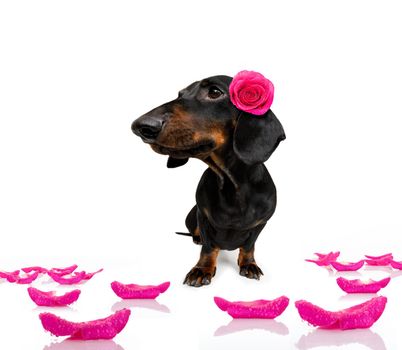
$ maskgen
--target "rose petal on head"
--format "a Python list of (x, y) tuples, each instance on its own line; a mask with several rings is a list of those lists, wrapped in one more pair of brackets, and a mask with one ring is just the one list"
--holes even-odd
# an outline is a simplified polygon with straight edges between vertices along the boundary
[(239, 301), (231, 302), (219, 297), (213, 297), (216, 304), (222, 311), (226, 311), (228, 314), (234, 318), (253, 318), (272, 319), (282, 314), (289, 304), (289, 300), (286, 296), (282, 296), (278, 298), (273, 300), (267, 300), (243, 301)]
[(344, 291), (348, 293), (377, 293), (381, 289), (387, 286), (391, 279), (389, 277), (383, 279), (379, 281), (371, 280), (366, 281), (358, 279), (349, 280), (342, 277), (338, 277), (336, 281), (339, 287)]
[(229, 87), (229, 92), (231, 101), (238, 109), (256, 115), (263, 115), (268, 111), (272, 103), (274, 94), (274, 85), (260, 73), (251, 71), (240, 71), (233, 79)]
[(71, 291), (57, 297), (55, 291), (49, 291), (47, 292), (31, 287), (28, 290), (29, 295), (36, 305), (41, 306), (46, 306), (51, 307), (62, 306), (66, 306), (71, 304), (76, 301), (79, 297), (81, 292), (77, 289)]
[(315, 259), (305, 259), (305, 261), (314, 263), (318, 265), (319, 266), (329, 266), (331, 262), (332, 262), (336, 261), (340, 254), (339, 250), (338, 252), (331, 252), (327, 254), (315, 253), (316, 256), (317, 254), (318, 259), (314, 260)]
[(239, 97), (241, 101), (243, 101), (246, 106), (254, 105), (258, 105), (264, 98), (264, 89), (261, 87), (257, 85), (251, 85), (239, 91)]
[(104, 339), (111, 339), (123, 330), (129, 319), (131, 312), (129, 309), (122, 309), (108, 317), (86, 322), (70, 322), (50, 313), (41, 313), (39, 316), (44, 329), (56, 336), (71, 336), (71, 339), (91, 340)]
[(146, 285), (128, 284), (124, 284), (117, 281), (111, 282), (111, 287), (115, 294), (123, 299), (155, 299), (160, 294), (165, 292), (170, 286), (170, 282), (165, 282), (159, 285)]
[(239, 95), (240, 101), (244, 103), (244, 106), (249, 107), (251, 105), (258, 105), (259, 102), (264, 92), (259, 90), (261, 90), (261, 89), (257, 87), (253, 88), (254, 87), (250, 86), (239, 91)]
[(354, 263), (350, 262), (343, 263), (335, 261), (333, 261), (330, 263), (332, 267), (338, 271), (356, 271), (360, 269), (364, 264), (364, 260), (360, 260), (360, 261)]
[(254, 71), (244, 70), (239, 72), (239, 73), (235, 75), (234, 80), (238, 80), (242, 82), (247, 82), (253, 83), (253, 82), (261, 84), (268, 84), (266, 83), (270, 81), (261, 73)]
[(373, 323), (377, 321), (384, 311), (387, 300), (387, 298), (380, 296), (358, 305), (353, 306), (349, 308), (334, 312), (325, 310), (311, 303), (304, 300), (297, 301), (295, 304), (302, 319), (314, 326), (331, 329), (340, 329), (344, 330), (348, 329), (369, 328)]

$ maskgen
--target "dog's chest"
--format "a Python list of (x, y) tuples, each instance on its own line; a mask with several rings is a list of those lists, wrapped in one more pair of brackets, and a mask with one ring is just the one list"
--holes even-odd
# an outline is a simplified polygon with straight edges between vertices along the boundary
[(245, 184), (237, 191), (233, 188), (224, 188), (222, 191), (217, 184), (207, 178), (200, 182), (197, 192), (197, 205), (199, 209), (207, 218), (211, 225), (218, 230), (226, 229), (247, 230), (259, 225), (270, 213), (275, 207), (276, 199), (275, 193), (264, 187), (256, 187), (249, 184)]

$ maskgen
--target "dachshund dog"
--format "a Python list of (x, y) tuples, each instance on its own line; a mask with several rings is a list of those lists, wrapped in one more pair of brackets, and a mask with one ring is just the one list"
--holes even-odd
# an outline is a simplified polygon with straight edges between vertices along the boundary
[(194, 83), (180, 91), (177, 98), (152, 110), (134, 121), (131, 130), (156, 152), (168, 156), (167, 167), (173, 168), (185, 165), (190, 157), (199, 159), (207, 164), (208, 168), (201, 177), (196, 193), (196, 204), (187, 215), (186, 225), (194, 242), (202, 245), (199, 261), (186, 275), (184, 284), (197, 287), (209, 284), (215, 273), (218, 254), (220, 250), (233, 250), (239, 248), (238, 262), (240, 275), (258, 280), (263, 273), (254, 259), (254, 248), (257, 238), (276, 208), (276, 188), (270, 175), (263, 163), (268, 159), (285, 136), (282, 125), (271, 110), (260, 116), (253, 115), (239, 110), (231, 102), (229, 95), (229, 88), (232, 78), (228, 76), (214, 76)]

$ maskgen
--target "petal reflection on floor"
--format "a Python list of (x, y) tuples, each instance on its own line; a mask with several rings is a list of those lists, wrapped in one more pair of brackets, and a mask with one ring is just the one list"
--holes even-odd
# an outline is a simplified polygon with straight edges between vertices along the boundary
[(124, 348), (116, 343), (112, 340), (96, 340), (88, 341), (71, 340), (67, 339), (57, 343), (53, 343), (44, 347), (43, 350), (124, 350)]
[(345, 331), (339, 330), (331, 330), (317, 329), (305, 335), (302, 335), (296, 345), (297, 348), (301, 350), (306, 350), (318, 347), (341, 346), (352, 344), (359, 344), (365, 346), (369, 349), (374, 350), (387, 350), (382, 338), (379, 334), (375, 333), (369, 329), (349, 330)]
[(170, 309), (165, 305), (159, 303), (159, 302), (154, 299), (132, 299), (128, 300), (122, 300), (113, 304), (111, 310), (114, 312), (120, 310), (124, 308), (128, 308), (137, 307), (149, 309), (157, 311), (164, 313), (170, 313)]
[(220, 327), (215, 330), (214, 336), (221, 336), (242, 331), (249, 330), (262, 330), (266, 331), (280, 335), (286, 335), (290, 333), (286, 325), (280, 322), (274, 320), (262, 319), (234, 319), (226, 325)]
[(59, 306), (55, 307), (45, 306), (38, 306), (32, 309), (32, 310), (36, 312), (49, 312), (53, 313), (56, 311), (61, 311), (64, 313), (74, 313), (78, 311), (74, 308), (69, 306)]

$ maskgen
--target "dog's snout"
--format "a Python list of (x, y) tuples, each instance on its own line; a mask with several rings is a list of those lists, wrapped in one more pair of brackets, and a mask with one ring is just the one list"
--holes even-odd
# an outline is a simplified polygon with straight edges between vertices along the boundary
[(156, 139), (162, 129), (165, 121), (164, 118), (160, 117), (146, 116), (146, 115), (139, 118), (132, 123), (132, 130), (135, 134), (139, 136), (144, 140), (148, 141), (152, 141)]

